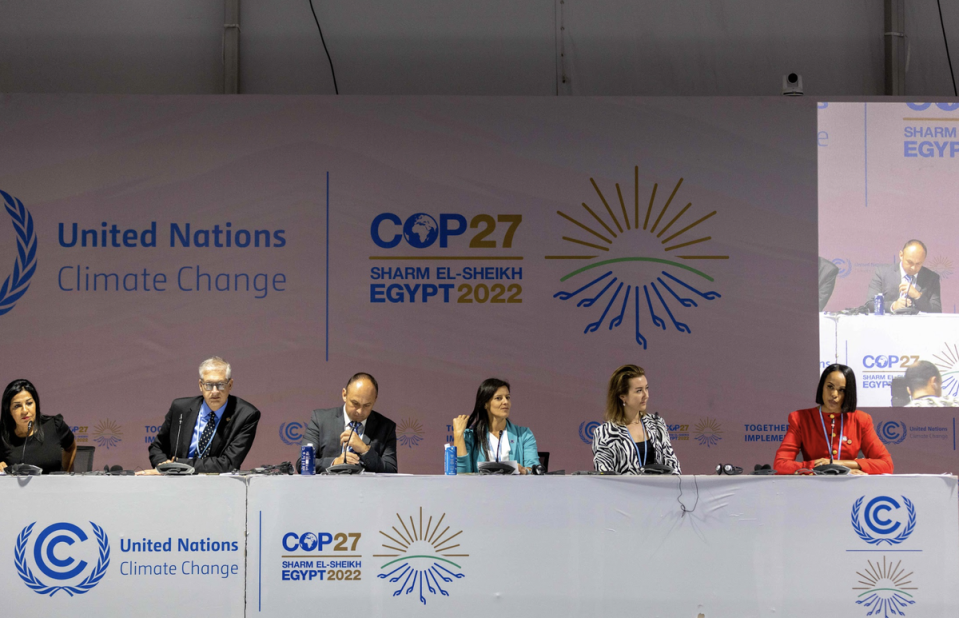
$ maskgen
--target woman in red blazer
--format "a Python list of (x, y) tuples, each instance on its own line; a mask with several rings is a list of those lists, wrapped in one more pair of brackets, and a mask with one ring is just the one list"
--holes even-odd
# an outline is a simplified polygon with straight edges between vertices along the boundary
[[(788, 430), (776, 454), (774, 466), (778, 474), (794, 474), (820, 465), (833, 463), (849, 467), (853, 474), (880, 474), (893, 472), (893, 463), (890, 455), (876, 434), (871, 417), (865, 413), (856, 409), (856, 379), (853, 370), (846, 365), (834, 364), (826, 368), (821, 377), (816, 398), (819, 407), (791, 412), (788, 418)], [(796, 455), (801, 452), (805, 461), (796, 462)], [(856, 458), (861, 450), (864, 458)]]

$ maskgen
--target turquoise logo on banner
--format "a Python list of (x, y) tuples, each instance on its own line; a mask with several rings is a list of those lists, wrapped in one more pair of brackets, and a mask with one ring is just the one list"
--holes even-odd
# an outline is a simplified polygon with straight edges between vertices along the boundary
[(448, 597), (456, 581), (465, 578), (461, 564), (469, 555), (461, 548), (463, 530), (454, 533), (450, 525), (444, 525), (445, 513), (437, 518), (431, 514), (425, 522), (422, 506), (420, 507), (418, 521), (410, 514), (406, 520), (397, 513), (398, 527), (394, 524), (387, 530), (380, 530), (380, 534), (388, 540), (382, 544), (384, 552), (373, 557), (389, 559), (379, 568), (384, 572), (376, 576), (391, 585), (393, 597), (414, 594), (423, 605), (427, 604), (427, 595)]
[(37, 266), (37, 237), (32, 216), (19, 199), (13, 197), (6, 192), (0, 191), (17, 237), (17, 253), (12, 274), (7, 277), (0, 288), (0, 315), (4, 315), (13, 309), (17, 302), (27, 291)]
[[(27, 548), (36, 522), (24, 527), (16, 540), (14, 560), (17, 573), (27, 586), (38, 594), (52, 596), (62, 590), (70, 596), (86, 593), (96, 586), (105, 575), (110, 562), (110, 547), (107, 533), (95, 523), (89, 521), (97, 544), (98, 558), (95, 566), (88, 571), (89, 563), (69, 555), (69, 549), (88, 541), (89, 537), (81, 528), (71, 523), (62, 522), (49, 525), (38, 534), (33, 544), (33, 551), (28, 553)], [(80, 577), (86, 572), (86, 577), (77, 583), (59, 585), (46, 583), (45, 579), (66, 582)], [(34, 565), (44, 579), (36, 576), (30, 566), (31, 558)], [(58, 548), (64, 544), (68, 548)]]
[(899, 544), (908, 539), (915, 529), (917, 519), (915, 506), (907, 497), (901, 496), (905, 510), (904, 514), (899, 502), (895, 498), (887, 496), (879, 496), (871, 499), (863, 509), (864, 495), (853, 504), (851, 515), (851, 523), (854, 531), (861, 539), (869, 544), (878, 546), (884, 543), (891, 545)]
[(633, 207), (628, 209), (619, 184), (615, 184), (620, 208), (613, 208), (595, 180), (589, 179), (604, 208), (592, 208), (583, 201), (584, 213), (572, 216), (557, 210), (558, 215), (577, 228), (574, 236), (562, 236), (562, 240), (571, 243), (569, 254), (544, 256), (549, 260), (568, 260), (579, 266), (560, 278), (561, 283), (571, 282), (552, 296), (577, 308), (596, 308), (592, 313), (599, 317), (585, 326), (584, 334), (596, 333), (606, 324), (605, 331), (611, 331), (632, 318), (634, 329), (628, 329), (627, 336), (646, 350), (648, 346), (648, 332), (658, 330), (689, 335), (692, 331), (683, 310), (710, 306), (721, 294), (711, 289), (716, 280), (700, 268), (730, 258), (707, 248), (712, 236), (702, 236), (698, 227), (718, 213), (714, 210), (690, 222), (698, 214), (695, 209), (688, 215), (692, 202), (678, 210), (670, 207), (683, 182), (681, 177), (661, 209), (655, 207), (658, 184), (654, 184), (644, 218), (640, 212), (638, 167), (636, 166)]

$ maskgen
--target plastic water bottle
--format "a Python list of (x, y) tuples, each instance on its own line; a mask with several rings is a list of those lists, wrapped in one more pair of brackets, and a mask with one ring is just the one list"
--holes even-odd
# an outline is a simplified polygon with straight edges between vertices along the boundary
[(875, 300), (874, 315), (880, 316), (884, 315), (884, 304), (883, 293), (876, 294)]
[(301, 447), (301, 469), (300, 471), (301, 475), (315, 475), (315, 451), (314, 446), (311, 442)]
[(456, 446), (447, 443), (444, 448), (444, 459), (445, 475), (457, 475), (457, 469)]

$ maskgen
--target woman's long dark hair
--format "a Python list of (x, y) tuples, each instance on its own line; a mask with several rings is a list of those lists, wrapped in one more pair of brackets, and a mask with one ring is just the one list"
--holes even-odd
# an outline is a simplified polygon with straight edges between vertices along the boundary
[(486, 407), (499, 389), (503, 387), (510, 389), (510, 384), (502, 379), (490, 378), (482, 382), (477, 392), (474, 408), (467, 422), (467, 427), (474, 430), (474, 449), (482, 445), (486, 461), (491, 461), (487, 435), (489, 431), (489, 414)]
[(36, 420), (34, 424), (34, 438), (42, 443), (43, 439), (39, 396), (36, 389), (32, 383), (25, 379), (17, 379), (10, 383), (3, 392), (0, 408), (0, 437), (7, 448), (12, 448), (12, 440), (15, 435), (16, 424), (10, 409), (12, 399), (21, 392), (26, 391), (31, 395), (35, 403), (36, 413)]

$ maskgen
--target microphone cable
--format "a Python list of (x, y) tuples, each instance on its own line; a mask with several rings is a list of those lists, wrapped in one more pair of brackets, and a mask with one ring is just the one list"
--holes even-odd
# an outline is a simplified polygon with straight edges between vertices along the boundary
[(679, 496), (676, 498), (680, 505), (684, 518), (687, 513), (691, 513), (695, 511), (698, 505), (699, 495), (698, 482), (695, 474), (693, 476), (696, 492), (696, 497), (692, 509), (688, 509), (682, 501), (681, 499), (683, 495), (682, 484), (682, 475), (679, 475)]
[(313, 0), (309, 0), (310, 7), (321, 38), (322, 44), (330, 65), (332, 78), (333, 79), (335, 94), (339, 94), (332, 61), (317, 17), (313, 4)]

